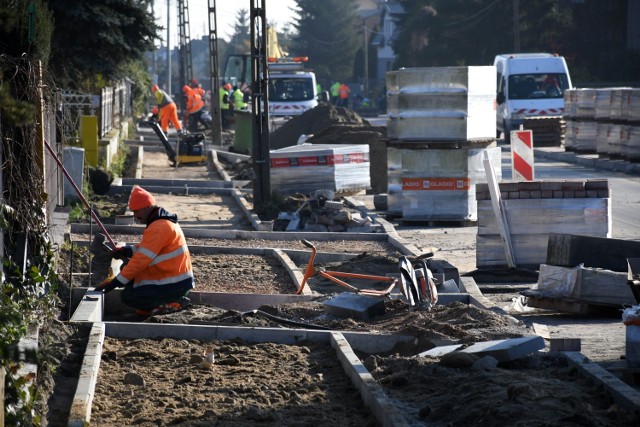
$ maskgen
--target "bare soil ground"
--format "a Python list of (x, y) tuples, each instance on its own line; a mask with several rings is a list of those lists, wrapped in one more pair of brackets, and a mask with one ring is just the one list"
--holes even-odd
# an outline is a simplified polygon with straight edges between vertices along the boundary
[[(131, 340), (106, 338), (92, 414), (92, 424), (103, 427), (128, 425), (147, 426), (179, 425), (186, 426), (243, 426), (257, 424), (271, 426), (313, 426), (317, 425), (374, 426), (376, 421), (364, 407), (357, 391), (345, 375), (331, 348), (309, 345), (292, 346), (268, 343), (252, 345), (231, 341), (208, 343), (204, 342), (168, 339), (150, 340), (141, 339)], [(213, 346), (216, 363), (210, 367), (203, 367), (203, 357), (209, 345)]]

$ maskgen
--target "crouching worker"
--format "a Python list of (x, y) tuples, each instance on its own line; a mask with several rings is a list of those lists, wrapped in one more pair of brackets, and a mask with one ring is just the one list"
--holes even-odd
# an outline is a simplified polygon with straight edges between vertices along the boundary
[(157, 206), (154, 196), (139, 186), (134, 186), (129, 199), (129, 207), (137, 220), (146, 225), (140, 244), (129, 245), (111, 250), (112, 258), (121, 259), (131, 258), (126, 265), (114, 279), (105, 281), (94, 289), (107, 293), (119, 286), (124, 288), (121, 295), (123, 303), (136, 309), (136, 314), (149, 315), (179, 310), (189, 302), (187, 295), (194, 287), (194, 279), (189, 251), (184, 234), (179, 225), (177, 215), (169, 213), (161, 207)]

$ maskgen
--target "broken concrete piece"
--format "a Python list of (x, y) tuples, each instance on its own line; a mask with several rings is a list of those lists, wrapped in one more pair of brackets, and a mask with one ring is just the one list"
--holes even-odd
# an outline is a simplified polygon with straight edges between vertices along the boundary
[(324, 310), (327, 314), (342, 318), (351, 318), (368, 321), (374, 317), (385, 313), (384, 300), (376, 298), (349, 293), (342, 293), (324, 303)]
[(457, 350), (461, 348), (464, 344), (453, 344), (455, 345), (441, 346), (435, 347), (429, 350), (420, 353), (415, 357), (441, 357), (447, 354)]

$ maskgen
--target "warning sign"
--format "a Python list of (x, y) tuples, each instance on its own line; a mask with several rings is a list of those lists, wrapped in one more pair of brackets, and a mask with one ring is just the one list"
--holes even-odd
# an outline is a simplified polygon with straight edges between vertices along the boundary
[(512, 131), (510, 135), (511, 139), (512, 167), (513, 180), (530, 181), (534, 180), (534, 164), (533, 141), (532, 130), (522, 130), (520, 131)]
[(435, 191), (439, 190), (470, 191), (470, 178), (403, 178), (402, 185), (403, 191)]

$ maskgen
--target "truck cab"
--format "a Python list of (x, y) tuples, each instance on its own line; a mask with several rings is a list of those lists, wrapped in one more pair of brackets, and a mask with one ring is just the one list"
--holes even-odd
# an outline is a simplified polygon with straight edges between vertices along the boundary
[(529, 118), (544, 118), (560, 120), (564, 111), (564, 91), (572, 87), (569, 71), (564, 58), (555, 54), (545, 53), (520, 53), (518, 54), (501, 54), (496, 56), (494, 62), (497, 73), (497, 97), (496, 131), (498, 138), (503, 131), (506, 141), (510, 141), (510, 131), (518, 129)]

